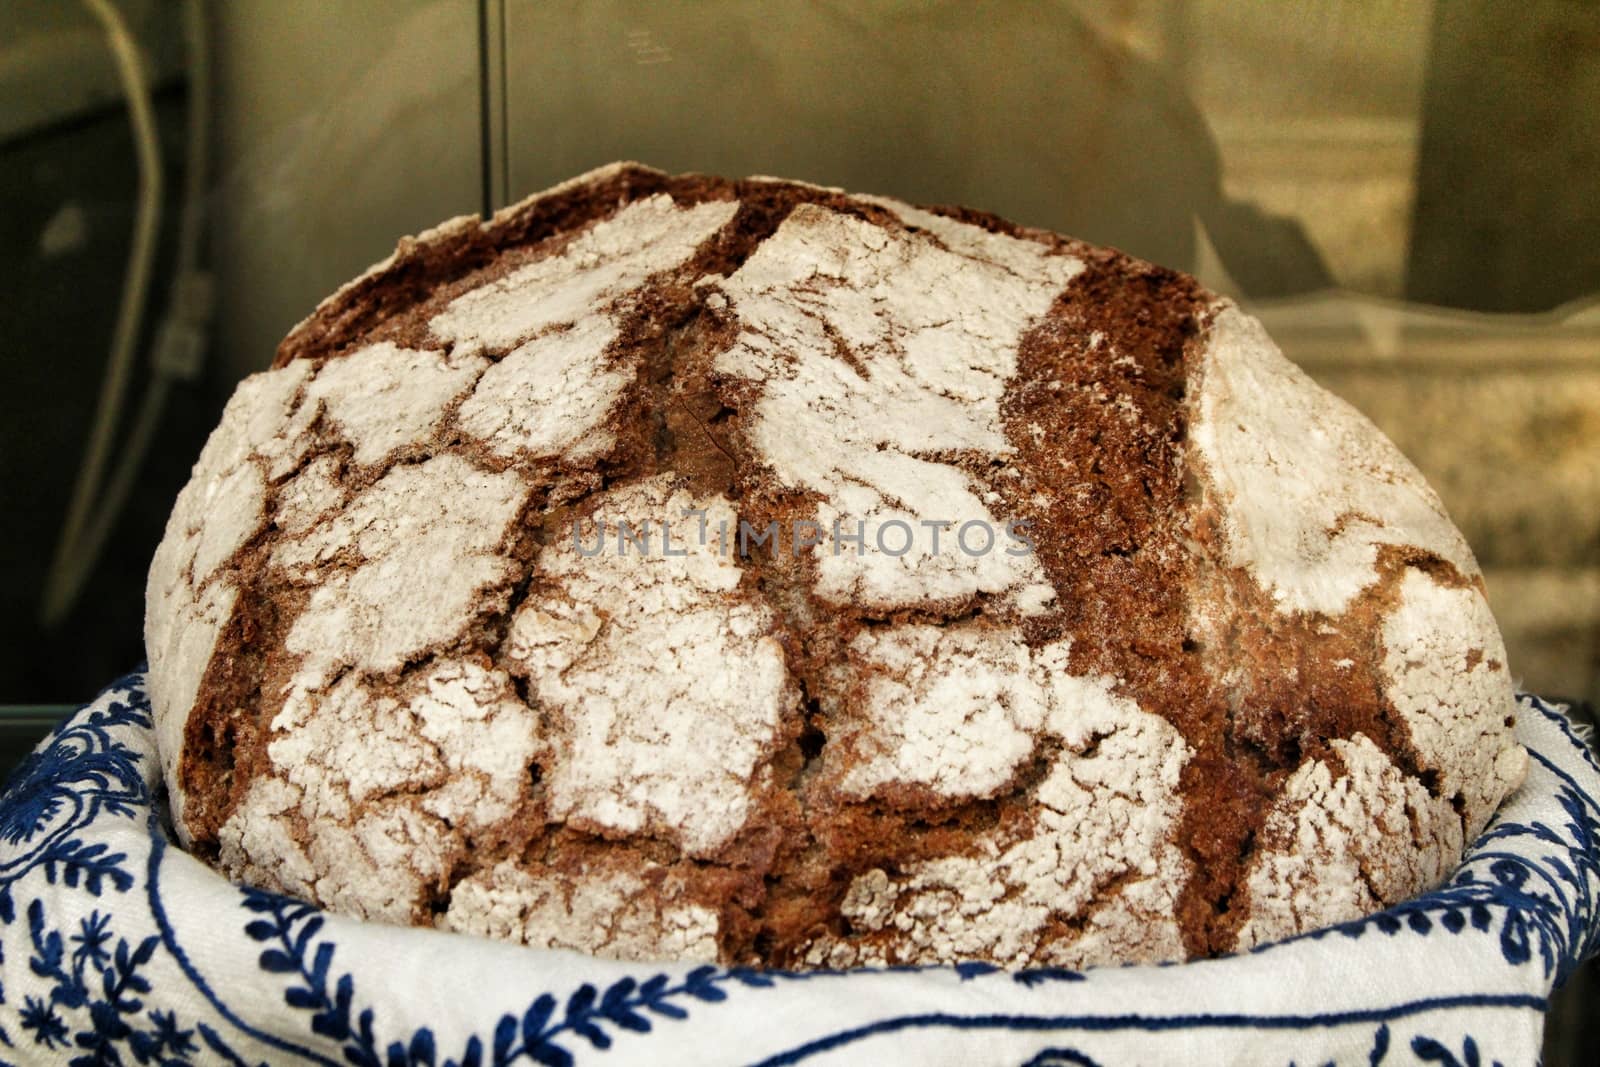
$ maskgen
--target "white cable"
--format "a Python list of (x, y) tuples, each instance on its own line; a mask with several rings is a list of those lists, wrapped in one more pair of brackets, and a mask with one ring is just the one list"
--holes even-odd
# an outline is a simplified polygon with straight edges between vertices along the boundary
[(61, 621), (83, 581), (77, 559), (80, 539), (94, 503), (121, 411), (146, 303), (160, 215), (163, 177), (146, 76), (139, 52), (119, 11), (107, 0), (84, 0), (101, 24), (113, 54), (127, 102), (137, 151), (139, 175), (139, 200), (122, 299), (88, 448), (78, 474), (64, 527), (46, 580), (42, 614), (46, 626)]
[(173, 380), (196, 378), (205, 353), (212, 302), (209, 276), (199, 270), (200, 247), (203, 234), (205, 193), (209, 179), (208, 154), (210, 74), (202, 0), (188, 0), (185, 6), (189, 77), (184, 200), (181, 208), (176, 271), (167, 308), (154, 345), (154, 370), (117, 465), (101, 495), (101, 503), (76, 555), (70, 597), (62, 612), (69, 610), (94, 567), (127, 502), (160, 423)]
[(177, 269), (166, 313), (156, 339), (153, 374), (116, 466), (102, 492), (98, 486), (121, 410), (147, 292), (161, 205), (162, 175), (148, 88), (136, 45), (116, 9), (105, 0), (85, 0), (104, 26), (121, 75), (139, 155), (140, 203), (121, 312), (89, 450), (74, 491), (73, 504), (47, 581), (41, 616), (46, 625), (58, 624), (73, 607), (126, 503), (160, 422), (173, 379), (196, 377), (205, 352), (211, 308), (210, 278), (199, 269), (205, 191), (208, 182), (209, 58), (201, 0), (188, 0), (184, 9), (189, 65), (188, 127), (184, 198), (177, 250)]

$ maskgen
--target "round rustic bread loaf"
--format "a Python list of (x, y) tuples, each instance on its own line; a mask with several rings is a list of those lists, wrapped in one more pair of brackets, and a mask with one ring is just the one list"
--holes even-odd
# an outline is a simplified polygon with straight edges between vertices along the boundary
[(282, 343), (273, 369), (242, 382), (179, 498), (150, 573), (146, 638), (161, 753), (178, 835), (225, 874), (348, 913), (624, 958), (697, 959), (803, 967), (989, 960), (1010, 966), (1170, 960), (1243, 948), (1369, 912), (1438, 883), (1524, 772), (1503, 648), (1471, 552), (1417, 472), (1371, 424), (1286, 362), (1253, 319), (1181, 274), (996, 218), (767, 179), (731, 181), (614, 164), (532, 198), (484, 222), (461, 218), (415, 239), (325, 302)]

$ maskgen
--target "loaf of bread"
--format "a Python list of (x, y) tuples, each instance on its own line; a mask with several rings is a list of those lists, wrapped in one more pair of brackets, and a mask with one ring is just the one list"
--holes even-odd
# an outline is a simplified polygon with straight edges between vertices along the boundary
[(416, 238), (327, 300), (283, 342), (272, 369), (242, 382), (179, 498), (150, 572), (146, 637), (158, 734), (175, 827), (187, 847), (231, 877), (351, 914), (628, 959), (692, 959), (799, 968), (989, 960), (1008, 967), (1172, 960), (1236, 950), (1361, 915), (1436, 885), (1525, 772), (1504, 650), (1471, 552), (1420, 475), (1369, 422), (1285, 361), (1254, 319), (1179, 273), (970, 210), (925, 208), (786, 181), (679, 176), (621, 163), (590, 173), (481, 221), (461, 218)]

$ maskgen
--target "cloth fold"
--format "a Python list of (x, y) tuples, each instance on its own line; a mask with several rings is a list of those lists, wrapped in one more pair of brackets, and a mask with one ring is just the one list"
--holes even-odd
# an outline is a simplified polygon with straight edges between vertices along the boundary
[(234, 885), (178, 848), (163, 821), (159, 766), (142, 674), (123, 678), (61, 725), (14, 774), (0, 800), (0, 1062), (20, 1064), (316, 1064), (367, 1067), (508, 1067), (515, 1064), (1042, 1064), (1536, 1063), (1549, 993), (1600, 945), (1600, 768), (1559, 707), (1522, 695), (1517, 733), (1533, 757), (1529, 776), (1441, 889), (1361, 920), (1226, 958), (1169, 966), (1004, 972), (986, 964), (799, 974), (706, 966), (624, 963), (344, 918), (280, 895)]

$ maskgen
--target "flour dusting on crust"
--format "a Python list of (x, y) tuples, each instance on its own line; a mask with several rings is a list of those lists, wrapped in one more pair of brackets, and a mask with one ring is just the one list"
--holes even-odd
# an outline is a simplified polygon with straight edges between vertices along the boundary
[[(217, 568), (265, 523), (265, 480), (254, 458), (258, 450), (283, 432), (295, 400), (312, 368), (304, 363), (246, 378), (231, 398), (175, 504), (148, 574), (145, 643), (148, 658), (162, 668), (150, 671), (149, 681), (159, 748), (167, 781), (175, 781), (188, 712), (195, 704), (204, 674), (237, 598), (237, 587), (227, 576), (217, 574)], [(171, 802), (181, 838), (188, 833), (182, 820), (183, 790), (173, 788)]]
[[(799, 206), (741, 267), (715, 287), (730, 303), (741, 329), (736, 342), (717, 362), (718, 372), (762, 385), (753, 437), (761, 458), (785, 484), (821, 495), (817, 518), (830, 537), (813, 550), (819, 571), (818, 593), (829, 600), (893, 606), (955, 600), (977, 593), (1027, 592), (1032, 598), (1049, 589), (1035, 560), (998, 549), (982, 555), (934, 551), (921, 522), (979, 522), (1003, 529), (967, 474), (937, 458), (941, 453), (968, 452), (1004, 458), (1011, 450), (1001, 427), (999, 403), (1015, 367), (1020, 336), (1083, 267), (1079, 261), (1025, 240), (984, 234), (985, 260), (958, 254), (925, 237), (890, 232), (857, 218), (810, 205)], [(875, 535), (880, 526), (898, 522), (919, 533), (909, 552), (898, 556), (882, 549)], [(835, 550), (830, 536), (835, 522), (867, 523), (865, 551)]]
[(606, 349), (617, 336), (617, 325), (601, 315), (574, 324), (570, 329), (544, 334), (521, 345), (488, 370), (460, 411), (461, 428), (486, 442), (497, 455), (564, 456), (575, 463), (602, 454), (614, 444), (614, 437), (603, 424), (635, 373), (631, 366), (606, 366)]
[[(1115, 961), (1143, 961), (1182, 958), (1182, 942), (1173, 914), (1187, 863), (1168, 838), (1182, 805), (1176, 790), (1188, 748), (1170, 724), (1107, 692), (1101, 682), (1058, 675), (1050, 697), (1049, 732), (1064, 745), (1034, 796), (1038, 806), (1031, 831), (1015, 840), (980, 838), (973, 854), (923, 861), (897, 877), (877, 868), (855, 878), (841, 908), (856, 934), (849, 940), (822, 937), (809, 948), (806, 959), (813, 966), (925, 963), (982, 957), (1017, 966), (1032, 961), (1074, 966)], [(1047, 936), (1052, 921), (1074, 921), (1086, 917), (1086, 936), (1056, 943)], [(1046, 650), (1042, 663), (1059, 667), (1066, 650)], [(1098, 896), (1112, 882), (1124, 883), (1107, 901)]]
[(273, 518), (275, 524), (286, 536), (302, 535), (321, 520), (341, 508), (350, 496), (342, 482), (340, 461), (336, 456), (326, 455), (313, 460), (279, 486)]
[(343, 437), (354, 445), (354, 462), (371, 466), (391, 457), (396, 451), (424, 444), (438, 428), (449, 406), (475, 382), (489, 364), (480, 357), (407, 350), (385, 341), (325, 364), (306, 393), (309, 399), (321, 402)]
[[(548, 781), (549, 801), (556, 816), (612, 832), (649, 832), (677, 841), (692, 855), (712, 855), (744, 825), (758, 764), (775, 743), (781, 713), (793, 699), (770, 608), (740, 586), (742, 568), (714, 536), (700, 544), (691, 510), (704, 511), (711, 532), (735, 518), (726, 500), (693, 497), (659, 478), (605, 494), (586, 523), (541, 552), (534, 572), (542, 595), (522, 608), (513, 621), (508, 654), (513, 672), (528, 679), (531, 693), (549, 713), (554, 766)], [(619, 525), (625, 522), (649, 536), (648, 551), (619, 552)], [(675, 542), (664, 542), (663, 524), (677, 529)], [(590, 558), (579, 550), (599, 544), (602, 550)]]
[(1257, 321), (1224, 302), (1214, 317), (1202, 360), (1191, 439), (1223, 510), (1228, 562), (1249, 571), (1271, 594), (1280, 611), (1340, 615), (1356, 595), (1377, 581), (1378, 545), (1416, 545), (1451, 563), (1465, 577), (1479, 573), (1466, 543), (1446, 515), (1436, 495), (1406, 458), (1351, 406), (1323, 390), (1281, 354)]
[[(506, 863), (458, 883), (440, 926), (445, 929), (528, 944), (533, 947), (572, 949), (609, 959), (711, 961), (717, 959), (717, 916), (710, 908), (682, 901), (683, 888), (667, 879), (652, 889), (638, 874), (628, 872), (534, 873)], [(648, 864), (641, 873), (654, 873)]]
[(1047, 712), (1047, 690), (1032, 668), (1030, 649), (1015, 630), (972, 625), (944, 627), (912, 624), (861, 633), (851, 645), (851, 654), (859, 659), (863, 689), (862, 728), (842, 732), (835, 752), (849, 751), (850, 765), (840, 787), (863, 798), (885, 783), (922, 784), (945, 796), (987, 796), (1009, 783), (1017, 767), (1031, 755), (1037, 733)]
[(548, 329), (576, 323), (637, 287), (651, 275), (678, 266), (733, 217), (739, 205), (733, 201), (707, 203), (688, 209), (677, 208), (669, 196), (659, 195), (632, 203), (576, 238), (561, 254), (541, 259), (497, 281), (459, 297), (430, 322), (431, 330), (441, 340), (504, 349)]
[(1383, 668), (1391, 682), (1387, 695), (1404, 717), (1423, 769), (1437, 771), (1444, 796), (1461, 798), (1468, 841), (1476, 837), (1502, 799), (1521, 785), (1529, 763), (1527, 753), (1513, 735), (1514, 694), (1502, 641), (1479, 589), (1442, 587), (1424, 571), (1409, 570), (1400, 587), (1400, 605), (1385, 621)]
[(451, 454), (441, 454), (418, 464), (395, 467), (336, 516), (296, 540), (279, 542), (271, 561), (288, 579), (311, 586), (310, 602), (287, 635), (286, 649), (304, 658), (299, 684), (315, 687), (347, 665), (374, 672), (391, 671), (428, 646), (450, 640), (463, 629), (484, 589), (507, 586), (513, 570), (503, 551), (510, 528), (526, 501), (530, 486), (514, 472), (488, 473)]
[(1264, 847), (1256, 858), (1248, 882), (1250, 911), (1237, 940), (1241, 950), (1307, 930), (1355, 918), (1403, 900), (1439, 882), (1463, 849), (1461, 824), (1447, 799), (1432, 797), (1419, 781), (1402, 773), (1369, 738), (1358, 734), (1354, 739), (1330, 741), (1341, 766), (1322, 760), (1307, 761), (1291, 778), (1263, 830)]
[(222, 862), (255, 882), (327, 901), (330, 906), (372, 919), (409, 923), (423, 909), (428, 889), (444, 875), (451, 853), (463, 846), (464, 834), (486, 830), (512, 815), (528, 787), (528, 771), (541, 747), (536, 714), (519, 699), (507, 675), (470, 661), (442, 660), (412, 682), (404, 696), (375, 695), (355, 672), (323, 691), (295, 688), (271, 725), (270, 774), (258, 778), (220, 831)]

